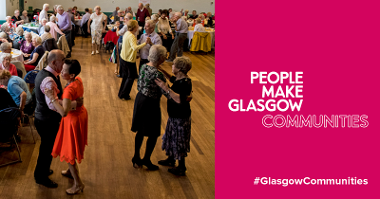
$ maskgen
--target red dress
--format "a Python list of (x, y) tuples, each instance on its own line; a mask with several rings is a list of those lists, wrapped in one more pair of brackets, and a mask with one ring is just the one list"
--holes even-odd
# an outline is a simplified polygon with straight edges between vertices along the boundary
[[(60, 162), (65, 161), (73, 165), (76, 159), (79, 164), (83, 158), (84, 150), (87, 143), (88, 121), (88, 116), (86, 108), (84, 106), (80, 106), (74, 111), (70, 111), (66, 117), (62, 118), (59, 130), (55, 140), (52, 155), (54, 158), (60, 155)], [(63, 92), (62, 99), (66, 99), (75, 100), (83, 96), (84, 91), (83, 84), (81, 78), (76, 77), (76, 81), (72, 82), (65, 88)]]

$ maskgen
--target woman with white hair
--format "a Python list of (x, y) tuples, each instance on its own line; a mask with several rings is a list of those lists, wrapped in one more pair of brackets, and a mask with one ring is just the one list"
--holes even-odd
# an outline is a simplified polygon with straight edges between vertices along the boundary
[(10, 63), (12, 58), (12, 55), (9, 53), (2, 53), (0, 56), (0, 70), (7, 70), (12, 74), (10, 75), (16, 76), (18, 75), (16, 66), (15, 65)]
[(46, 23), (46, 25), (50, 26), (50, 33), (53, 38), (57, 41), (58, 40), (57, 36), (57, 32), (58, 33), (63, 36), (65, 35), (59, 28), (55, 22), (56, 22), (56, 18), (55, 16), (51, 16), (50, 18), (50, 22)]
[(20, 50), (22, 51), (24, 58), (25, 59), (29, 59), (30, 56), (34, 49), (34, 47), (32, 43), (32, 36), (30, 32), (26, 32), (25, 35), (25, 41), (24, 39), (21, 43)]
[[(5, 32), (0, 32), (0, 44), (8, 42), (8, 43), (12, 43), (12, 42), (8, 36), (9, 35)], [(4, 26), (3, 24), (2, 28)]]
[(50, 19), (48, 17), (49, 4), (45, 4), (43, 5), (43, 9), (40, 13), (39, 18), (39, 23), (42, 24), (42, 19), (48, 19), (46, 20)]
[(39, 31), (39, 36), (43, 36), (41, 35), (45, 33), (45, 28), (44, 28), (46, 25), (48, 21), (49, 20), (45, 18), (41, 20), (41, 24), (39, 28), (39, 29), (38, 33)]
[[(159, 166), (152, 164), (150, 158), (154, 149), (161, 130), (161, 116), (160, 101), (163, 91), (155, 82), (154, 80), (158, 78), (163, 81), (166, 81), (163, 74), (158, 69), (161, 64), (165, 61), (167, 52), (165, 47), (158, 45), (153, 45), (150, 49), (148, 58), (149, 62), (141, 67), (138, 83), (138, 93), (135, 100), (134, 107), (131, 131), (136, 132), (135, 143), (135, 152), (132, 161), (134, 167), (145, 165), (150, 170), (158, 170)], [(145, 135), (147, 138), (148, 136), (144, 158), (141, 160), (140, 153), (140, 149)]]
[[(100, 6), (95, 6), (94, 10), (95, 12), (91, 14), (90, 18), (87, 23), (88, 29), (87, 28), (88, 33), (91, 33), (92, 39), (92, 53), (90, 54), (94, 55), (94, 52), (95, 50), (98, 55), (99, 53), (99, 51), (102, 37), (102, 33), (104, 33), (107, 31), (105, 30), (107, 23), (107, 17), (104, 13), (100, 12), (101, 10)], [(91, 28), (90, 30), (90, 26), (91, 24)], [(91, 23), (92, 21), (92, 25)]]
[(35, 69), (35, 68), (45, 52), (45, 49), (41, 46), (42, 42), (41, 38), (37, 36), (33, 38), (32, 39), (32, 43), (35, 48), (31, 54), (29, 60), (24, 61), (25, 69), (27, 72)]
[(29, 23), (30, 21), (29, 20), (28, 13), (25, 9), (22, 13), (23, 14), (19, 17), (22, 19), (23, 23)]
[(197, 18), (195, 21), (196, 24), (194, 28), (194, 32), (198, 31), (199, 32), (204, 32), (205, 30), (204, 25), (203, 27), (202, 22), (200, 18)]
[(154, 30), (157, 34), (158, 32), (158, 23), (160, 16), (157, 14), (153, 14), (152, 16), (151, 14), (151, 19), (154, 23), (155, 25), (155, 29)]
[(12, 17), (12, 21), (16, 24), (18, 25), (23, 23), (23, 22), (20, 16), (20, 11), (19, 10), (15, 10), (14, 12), (14, 16)]
[(175, 166), (175, 161), (179, 160), (179, 166), (167, 170), (176, 175), (185, 175), (186, 169), (185, 162), (185, 158), (190, 150), (191, 122), (191, 115), (190, 102), (187, 100), (192, 91), (192, 82), (187, 73), (192, 69), (192, 61), (188, 58), (183, 56), (181, 57), (177, 57), (173, 62), (172, 68), (173, 76), (161, 68), (160, 69), (170, 81), (172, 84), (171, 88), (167, 83), (157, 78), (155, 81), (159, 87), (165, 91), (165, 96), (168, 98), (167, 103), (167, 111), (169, 116), (166, 127), (165, 133), (162, 138), (162, 149), (166, 151), (167, 159), (157, 162), (161, 165), (168, 166)]

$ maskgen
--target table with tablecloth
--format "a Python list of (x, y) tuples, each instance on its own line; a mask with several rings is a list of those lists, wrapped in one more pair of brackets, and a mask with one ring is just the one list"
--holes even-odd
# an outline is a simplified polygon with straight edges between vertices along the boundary
[(119, 38), (119, 36), (117, 36), (116, 32), (114, 32), (110, 30), (110, 31), (107, 32), (104, 38), (104, 43), (108, 43), (106, 42), (111, 41), (116, 45)]
[(28, 31), (29, 32), (33, 31), (37, 33), (39, 33), (39, 24), (33, 25), (35, 24), (30, 23), (26, 23), (22, 25), (18, 25), (22, 27), (24, 31)]
[[(215, 48), (215, 30), (211, 28), (206, 28), (206, 32), (209, 32), (211, 37), (211, 42), (212, 42), (211, 46), (214, 50)], [(194, 35), (194, 29), (191, 27), (190, 26), (187, 34), (187, 36), (189, 40), (189, 46), (191, 46), (191, 42)]]
[[(20, 50), (12, 48), (12, 49), (11, 53), (12, 57), (11, 61), (18, 61), (23, 62), (24, 60), (24, 58), (22, 52)], [(0, 55), (2, 52), (3, 51), (0, 51)]]

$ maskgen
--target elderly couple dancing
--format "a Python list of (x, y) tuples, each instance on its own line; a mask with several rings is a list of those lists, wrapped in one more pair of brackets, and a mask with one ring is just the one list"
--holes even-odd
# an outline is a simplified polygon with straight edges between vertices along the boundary
[[(66, 190), (66, 194), (75, 194), (81, 192), (85, 187), (80, 177), (77, 162), (80, 163), (83, 158), (84, 149), (87, 144), (87, 133), (88, 117), (86, 108), (83, 105), (83, 96), (84, 90), (82, 80), (77, 76), (81, 71), (81, 66), (77, 60), (66, 60), (63, 51), (59, 50), (52, 50), (48, 56), (48, 66), (39, 72), (35, 80), (35, 91), (37, 104), (35, 112), (35, 126), (41, 138), (41, 143), (36, 167), (34, 172), (34, 176), (36, 183), (50, 188), (55, 188), (59, 185), (47, 177), (54, 172), (50, 168), (53, 157), (60, 156), (60, 160), (68, 162), (68, 169), (62, 171), (61, 175), (74, 179), (74, 185), (70, 188)], [(63, 90), (60, 79), (60, 76), (68, 82)]]

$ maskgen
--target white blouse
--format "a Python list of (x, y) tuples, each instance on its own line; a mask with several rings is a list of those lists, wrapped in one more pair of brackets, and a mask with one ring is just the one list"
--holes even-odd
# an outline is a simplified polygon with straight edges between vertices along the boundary
[(102, 13), (99, 15), (95, 14), (97, 13), (95, 12), (91, 14), (90, 18), (93, 22), (91, 24), (91, 29), (94, 30), (102, 30), (104, 28), (103, 25), (104, 20), (108, 19), (106, 15)]
[(169, 21), (166, 17), (166, 20), (163, 20), (160, 16), (159, 21), (157, 27), (159, 32), (163, 34), (167, 34), (169, 31), (170, 35), (172, 32), (171, 28), (169, 24)]
[(205, 32), (205, 29), (202, 24), (197, 24), (196, 26), (195, 24), (194, 31), (194, 32), (198, 31), (199, 32)]

